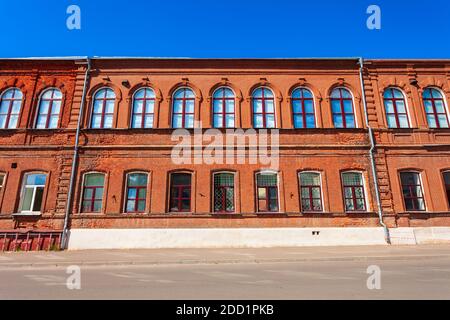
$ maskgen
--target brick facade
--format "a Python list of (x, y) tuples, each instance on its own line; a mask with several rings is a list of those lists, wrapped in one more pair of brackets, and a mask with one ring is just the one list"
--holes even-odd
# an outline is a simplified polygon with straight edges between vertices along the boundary
[[(92, 59), (81, 123), (79, 157), (70, 208), (70, 224), (72, 228), (153, 228), (318, 227), (379, 226), (378, 209), (369, 153), (371, 145), (365, 116), (358, 61), (354, 59), (329, 60), (187, 59)], [(77, 125), (82, 100), (86, 61), (82, 59), (46, 60), (0, 60), (0, 95), (9, 88), (19, 88), (24, 95), (17, 129), (0, 129), (0, 171), (6, 175), (0, 193), (0, 230), (28, 229), (62, 230), (66, 208)], [(450, 128), (429, 129), (422, 97), (425, 88), (432, 87), (443, 93), (447, 109), (450, 95), (450, 61), (417, 61), (371, 60), (365, 62), (363, 82), (369, 122), (374, 131), (376, 146), (374, 154), (382, 209), (385, 221), (390, 228), (402, 226), (450, 226), (450, 212), (442, 173), (450, 168)], [(263, 166), (259, 164), (174, 165), (170, 153), (176, 143), (171, 138), (173, 95), (178, 88), (191, 88), (195, 95), (194, 119), (202, 122), (203, 131), (213, 126), (212, 97), (216, 89), (224, 86), (233, 89), (235, 108), (235, 128), (253, 128), (252, 93), (259, 87), (267, 87), (274, 93), (276, 126), (279, 130), (280, 159), (278, 174), (278, 213), (257, 213), (255, 175)], [(388, 129), (382, 94), (387, 87), (397, 87), (404, 93), (407, 104), (410, 129)], [(130, 129), (134, 93), (142, 87), (150, 87), (155, 93), (153, 129)], [(34, 129), (41, 95), (48, 88), (58, 88), (63, 96), (57, 129)], [(47, 173), (40, 214), (19, 214), (25, 176), (29, 172)], [(304, 171), (320, 172), (323, 211), (314, 213), (302, 211), (298, 173)], [(212, 175), (220, 171), (234, 172), (234, 213), (214, 213)], [(192, 178), (190, 212), (170, 213), (169, 194), (170, 174), (174, 172), (189, 172)], [(292, 108), (292, 91), (299, 87), (308, 88), (313, 96), (316, 128), (299, 129), (294, 127)], [(401, 170), (413, 170), (420, 173), (426, 210), (422, 212), (408, 212), (405, 207), (399, 175)], [(341, 172), (358, 170), (363, 176), (366, 210), (351, 212), (345, 211)], [(334, 88), (347, 88), (352, 96), (356, 128), (335, 128), (330, 96)], [(94, 98), (98, 90), (106, 87), (112, 89), (115, 95), (112, 129), (91, 129)], [(127, 174), (135, 171), (148, 173), (144, 213), (125, 213)], [(105, 181), (100, 213), (81, 213), (84, 175), (91, 172), (104, 173)]]

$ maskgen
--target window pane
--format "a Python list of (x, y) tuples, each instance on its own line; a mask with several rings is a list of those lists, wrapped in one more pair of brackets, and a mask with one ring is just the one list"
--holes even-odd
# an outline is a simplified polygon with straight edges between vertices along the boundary
[(58, 123), (59, 117), (57, 116), (51, 116), (50, 119), (48, 128), (56, 128), (58, 127)]
[(362, 185), (362, 175), (359, 173), (344, 173), (342, 174), (343, 180), (343, 184), (346, 186), (357, 186)]
[(173, 113), (182, 113), (183, 111), (183, 104), (182, 100), (174, 100), (173, 109)]
[(18, 116), (17, 115), (14, 115), (10, 116), (8, 128), (12, 129), (17, 128), (18, 118)]
[(397, 112), (400, 113), (406, 113), (406, 110), (404, 102), (401, 100), (397, 100), (396, 102)]
[(223, 127), (223, 115), (221, 114), (215, 114), (214, 117), (214, 127), (219, 128)]
[(136, 100), (134, 104), (134, 113), (142, 113), (143, 111), (143, 101), (141, 100)]
[(301, 115), (295, 115), (294, 118), (294, 127), (297, 128), (303, 128), (303, 116)]
[(87, 174), (85, 180), (85, 185), (88, 186), (103, 186), (104, 184), (104, 175), (102, 174)]
[(313, 101), (311, 100), (305, 100), (304, 102), (305, 112), (308, 113), (314, 113)]
[(433, 106), (431, 101), (429, 100), (425, 100), (424, 103), (426, 113), (433, 113)]
[(146, 113), (154, 113), (154, 101), (152, 100), (148, 100), (146, 103)]
[(191, 185), (191, 175), (189, 174), (172, 174), (172, 185), (176, 186), (185, 185)]
[(234, 128), (235, 126), (234, 119), (234, 115), (230, 115), (230, 114), (226, 116), (226, 127), (229, 128)]
[(153, 123), (154, 117), (153, 115), (148, 115), (145, 117), (145, 121), (144, 124), (145, 128), (151, 128), (153, 127)]
[(147, 186), (147, 174), (142, 173), (139, 173), (135, 174), (129, 174), (128, 177), (128, 185), (131, 186)]
[(399, 119), (400, 127), (403, 128), (408, 128), (409, 126), (408, 120), (406, 115), (399, 115)]
[(302, 102), (298, 100), (294, 100), (292, 103), (293, 107), (293, 112), (296, 113), (301, 113), (302, 111)]
[(19, 114), (20, 112), (21, 105), (21, 101), (14, 101), (12, 105), (11, 113), (12, 112), (14, 114)]
[(31, 211), (31, 205), (33, 194), (34, 189), (32, 188), (25, 188), (24, 191), (22, 202), (22, 206), (21, 211)]
[(338, 115), (334, 115), (333, 118), (334, 126), (337, 128), (344, 128), (343, 120), (342, 116)]
[(194, 115), (186, 115), (185, 120), (185, 128), (193, 128), (194, 126)]
[(134, 115), (132, 121), (132, 128), (141, 128), (142, 126), (142, 116), (140, 115)]
[(182, 126), (182, 116), (181, 114), (177, 114), (173, 116), (173, 128), (181, 128)]
[(306, 124), (307, 128), (315, 128), (315, 119), (314, 115), (307, 115), (306, 120)]
[(0, 115), (0, 128), (3, 128), (1, 129), (5, 128), (6, 124), (6, 115)]
[(301, 185), (306, 186), (313, 185), (315, 186), (320, 185), (320, 175), (317, 173), (301, 173), (300, 175), (300, 179)]
[(33, 206), (33, 211), (36, 212), (40, 212), (42, 204), (44, 189), (43, 187), (37, 187), (35, 191), (35, 196)]
[(435, 100), (435, 106), (437, 113), (445, 113), (445, 111), (444, 104), (442, 100)]
[(268, 186), (273, 187), (277, 186), (277, 174), (263, 174), (261, 173), (257, 175), (257, 186), (262, 187)]
[(344, 100), (343, 103), (344, 107), (344, 111), (345, 113), (349, 113), (352, 114), (353, 112), (352, 101), (350, 100)]
[(267, 113), (273, 113), (274, 111), (274, 102), (271, 100), (265, 100), (265, 108)]
[(440, 114), (439, 116), (438, 114), (438, 119), (440, 128), (448, 128), (448, 123), (447, 118), (445, 114)]
[(45, 185), (46, 179), (46, 175), (44, 174), (28, 174), (26, 180), (26, 185)]
[(92, 128), (100, 128), (101, 124), (101, 115), (94, 115), (92, 119)]
[(355, 128), (355, 123), (354, 116), (352, 115), (347, 115), (346, 117), (345, 115), (346, 123), (346, 128)]
[(395, 113), (395, 112), (392, 100), (385, 100), (385, 105), (386, 113)]
[(234, 113), (234, 100), (227, 100), (226, 103), (226, 112), (229, 113)]
[(256, 113), (262, 113), (262, 101), (260, 100), (254, 100), (253, 103), (253, 112)]
[(194, 100), (186, 100), (185, 107), (185, 112), (188, 113), (194, 113)]
[(112, 128), (113, 120), (113, 116), (111, 115), (106, 115), (104, 119), (104, 124), (103, 128)]
[(266, 128), (275, 128), (275, 118), (273, 114), (270, 114), (266, 115)]
[(332, 100), (331, 102), (332, 108), (332, 112), (335, 113), (341, 113), (341, 104), (340, 100)]
[(261, 114), (258, 114), (254, 115), (254, 127), (257, 128), (262, 128), (263, 126), (263, 116)]
[(222, 100), (214, 100), (214, 112), (216, 113), (223, 112), (223, 105)]
[(435, 116), (432, 113), (430, 116), (430, 113), (427, 117), (430, 128), (437, 128), (437, 125)]

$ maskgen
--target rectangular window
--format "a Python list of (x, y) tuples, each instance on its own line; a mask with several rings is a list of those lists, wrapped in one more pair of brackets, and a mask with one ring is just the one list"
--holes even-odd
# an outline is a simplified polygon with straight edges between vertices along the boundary
[(449, 207), (450, 209), (450, 171), (446, 171), (448, 172), (444, 172), (443, 174), (445, 186), (446, 194)]
[(277, 174), (259, 173), (257, 176), (257, 206), (258, 212), (278, 212), (279, 208), (278, 201), (278, 191)]
[(104, 188), (105, 175), (100, 173), (90, 173), (85, 175), (83, 193), (81, 213), (98, 213), (102, 211), (102, 207)]
[(46, 182), (46, 174), (26, 174), (21, 196), (20, 204), (21, 202), (20, 211), (22, 213), (37, 213), (41, 212), (41, 209), (43, 200), (44, 190)]
[(126, 204), (126, 213), (141, 213), (145, 212), (148, 176), (146, 173), (131, 173), (127, 175), (127, 184), (126, 197), (127, 195)]
[(176, 173), (171, 175), (170, 198), (170, 212), (191, 212), (191, 174), (185, 173)]
[(300, 174), (300, 179), (301, 207), (303, 212), (322, 212), (321, 187), (320, 174), (318, 173), (305, 172)]
[(226, 213), (234, 212), (234, 174), (230, 173), (215, 173), (214, 176), (214, 212), (228, 212)]
[(366, 211), (366, 206), (364, 186), (363, 178), (361, 173), (355, 172), (346, 172), (342, 174), (342, 178), (344, 197), (345, 207), (345, 211), (349, 212), (354, 211)]
[(401, 172), (400, 175), (402, 187), (403, 196), (406, 210), (409, 211), (425, 211), (425, 203), (421, 183), (420, 174), (416, 172)]

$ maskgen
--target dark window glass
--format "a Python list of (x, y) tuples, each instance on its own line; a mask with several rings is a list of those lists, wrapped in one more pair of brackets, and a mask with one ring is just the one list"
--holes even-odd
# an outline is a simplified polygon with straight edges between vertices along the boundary
[(447, 198), (447, 200), (450, 208), (450, 171), (447, 172), (444, 172), (443, 174), (445, 186)]
[(170, 212), (191, 212), (191, 175), (184, 173), (176, 173), (171, 175), (170, 201)]
[(421, 183), (420, 174), (416, 172), (402, 172), (400, 173), (402, 188), (403, 196), (405, 204), (406, 211), (425, 211), (425, 203)]
[(259, 173), (261, 174), (257, 174), (257, 206), (258, 212), (276, 212), (279, 210), (278, 201), (278, 193), (277, 174)]
[(214, 212), (234, 212), (234, 175), (230, 173), (219, 173), (214, 175)]

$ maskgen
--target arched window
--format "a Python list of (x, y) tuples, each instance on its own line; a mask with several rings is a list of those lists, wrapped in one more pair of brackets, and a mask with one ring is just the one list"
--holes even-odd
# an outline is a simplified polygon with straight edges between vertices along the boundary
[(17, 128), (18, 120), (22, 103), (23, 94), (18, 88), (12, 88), (7, 90), (1, 95), (0, 100), (0, 129), (12, 129)]
[(216, 90), (213, 95), (213, 124), (214, 128), (234, 128), (235, 124), (235, 96), (233, 91), (229, 88), (225, 87), (221, 87)]
[(195, 95), (193, 91), (189, 88), (180, 88), (175, 92), (173, 97), (172, 116), (172, 128), (193, 128), (194, 126)]
[(425, 203), (421, 180), (420, 173), (411, 171), (400, 172), (401, 185), (402, 187), (403, 196), (405, 207), (407, 211), (425, 211)]
[(104, 190), (105, 174), (101, 173), (88, 173), (84, 175), (84, 182), (83, 189), (82, 200), (81, 213), (97, 213), (101, 212), (102, 208)]
[(113, 126), (113, 120), (115, 104), (115, 100), (116, 96), (114, 92), (111, 88), (102, 88), (96, 92), (94, 97), (93, 104), (92, 116), (91, 121), (91, 128), (99, 128), (97, 129), (112, 128)]
[(145, 173), (134, 172), (127, 175), (126, 196), (126, 205), (125, 209), (127, 213), (141, 213), (145, 212), (146, 206), (146, 202), (148, 179), (148, 175), (149, 174)]
[(275, 101), (273, 92), (268, 88), (266, 87), (256, 88), (252, 95), (253, 115), (253, 126), (256, 128), (275, 128)]
[(333, 121), (335, 128), (354, 128), (356, 127), (352, 96), (349, 90), (345, 88), (335, 88), (332, 92), (330, 97), (333, 117)]
[(257, 210), (259, 212), (279, 212), (278, 193), (278, 177), (277, 173), (268, 173), (262, 172), (256, 174)]
[(449, 128), (449, 124), (447, 112), (445, 104), (444, 98), (440, 91), (434, 88), (426, 88), (423, 93), (423, 99), (428, 123), (430, 128)]
[(389, 128), (409, 128), (409, 124), (408, 115), (407, 111), (405, 98), (403, 94), (399, 89), (393, 88), (389, 88), (385, 90), (383, 97), (384, 97), (385, 113), (386, 111), (387, 123)]
[(153, 128), (154, 120), (155, 94), (153, 90), (149, 88), (142, 88), (135, 93), (133, 97), (133, 106), (131, 126), (133, 128)]
[(43, 201), (47, 175), (44, 173), (28, 173), (24, 175), (24, 180), (21, 193), (20, 206), (20, 212), (32, 214), (33, 213), (40, 213), (42, 208)]
[(297, 88), (292, 92), (292, 96), (291, 98), (292, 104), (293, 120), (294, 128), (315, 128), (315, 117), (313, 96), (310, 90), (303, 88)]
[(344, 196), (345, 210), (346, 212), (357, 211), (366, 211), (366, 202), (363, 177), (362, 173), (358, 172), (342, 172), (342, 183)]
[(58, 124), (62, 100), (62, 94), (60, 90), (56, 89), (49, 89), (44, 91), (40, 98), (36, 126), (37, 129), (52, 129), (57, 128)]
[(170, 212), (191, 212), (191, 173), (172, 173), (170, 177), (170, 197), (169, 208)]
[(234, 211), (234, 174), (229, 172), (219, 172), (213, 174), (214, 194), (214, 212), (230, 213)]
[(303, 212), (322, 212), (322, 203), (321, 180), (320, 173), (314, 172), (301, 172), (299, 175), (300, 185), (301, 203), (301, 207)]

